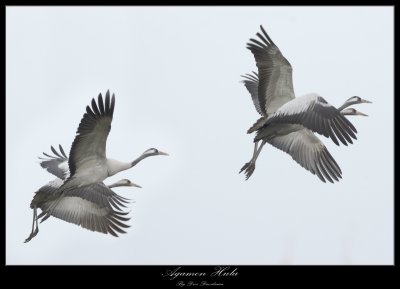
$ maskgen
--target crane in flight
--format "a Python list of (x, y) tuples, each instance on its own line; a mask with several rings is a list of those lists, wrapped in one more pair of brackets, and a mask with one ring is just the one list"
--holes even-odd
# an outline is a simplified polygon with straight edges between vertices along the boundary
[(296, 98), (294, 92), (292, 78), (292, 66), (266, 32), (262, 26), (260, 26), (262, 34), (257, 32), (258, 39), (251, 38), (247, 46), (254, 56), (258, 70), (252, 74), (246, 74), (243, 81), (252, 98), (255, 108), (261, 116), (248, 131), (248, 133), (256, 132), (254, 149), (252, 159), (241, 168), (240, 173), (244, 171), (246, 175), (246, 180), (254, 173), (256, 161), (263, 147), (267, 143), (291, 155), (293, 159), (303, 167), (319, 177), (321, 181), (338, 181), (342, 173), (340, 168), (327, 149), (314, 133), (315, 132), (331, 139), (336, 145), (352, 143), (352, 139), (356, 139), (357, 130), (344, 115), (365, 115), (353, 109), (345, 109), (350, 105), (370, 102), (357, 96), (351, 97), (340, 107), (336, 108), (330, 104), (320, 95), (312, 93)]
[[(31, 203), (33, 214), (32, 232), (25, 242), (30, 241), (38, 232), (38, 219), (46, 220), (49, 216), (53, 216), (78, 225), (90, 230), (117, 236), (116, 232), (123, 233), (122, 227), (130, 227), (122, 222), (130, 220), (122, 215), (128, 214), (117, 210), (128, 200), (113, 192), (111, 188), (121, 186), (130, 186), (141, 187), (125, 179), (121, 180), (111, 185), (107, 186), (102, 182), (107, 178), (136, 165), (147, 157), (168, 154), (157, 149), (153, 148), (148, 149), (131, 162), (123, 162), (112, 159), (106, 157), (106, 141), (111, 128), (115, 103), (115, 96), (109, 97), (111, 92), (107, 91), (104, 102), (100, 93), (97, 102), (92, 98), (91, 107), (87, 105), (86, 110), (80, 123), (68, 157), (66, 155), (61, 145), (59, 146), (60, 152), (51, 147), (54, 156), (44, 153), (47, 158), (41, 160), (41, 166), (58, 178), (38, 189)], [(37, 215), (37, 208), (42, 210), (41, 215)]]

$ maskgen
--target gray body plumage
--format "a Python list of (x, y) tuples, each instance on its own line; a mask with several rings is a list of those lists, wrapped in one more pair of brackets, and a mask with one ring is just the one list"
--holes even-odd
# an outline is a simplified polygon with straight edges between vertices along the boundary
[(38, 217), (38, 219), (46, 220), (48, 217), (52, 216), (68, 222), (73, 223), (87, 229), (107, 234), (109, 233), (116, 237), (118, 233), (125, 233), (124, 229), (130, 226), (123, 223), (131, 219), (124, 216), (129, 212), (123, 212), (120, 207), (127, 207), (123, 204), (128, 202), (128, 199), (121, 197), (102, 183), (92, 184), (75, 189), (68, 190), (60, 195), (58, 190), (63, 182), (57, 179), (39, 189), (36, 193), (31, 203), (31, 209), (39, 208), (43, 211)]

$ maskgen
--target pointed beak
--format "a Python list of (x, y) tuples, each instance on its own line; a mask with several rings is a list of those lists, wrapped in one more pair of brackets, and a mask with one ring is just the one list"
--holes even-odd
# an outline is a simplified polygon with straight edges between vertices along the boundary
[(361, 112), (357, 111), (356, 115), (367, 116), (368, 116), (368, 115)]
[(371, 103), (373, 102), (363, 99), (362, 98), (361, 103)]
[(131, 182), (130, 185), (130, 186), (139, 188), (143, 188), (141, 186)]
[(159, 151), (158, 150), (158, 155), (162, 155), (169, 156), (169, 154), (165, 152)]

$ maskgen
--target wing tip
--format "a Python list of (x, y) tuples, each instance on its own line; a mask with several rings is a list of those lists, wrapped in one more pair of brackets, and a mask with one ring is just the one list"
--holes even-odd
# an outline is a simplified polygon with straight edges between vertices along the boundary
[(108, 89), (105, 94), (104, 100), (102, 93), (98, 93), (97, 103), (95, 99), (96, 98), (92, 98), (91, 103), (91, 108), (89, 105), (85, 108), (89, 115), (92, 111), (95, 116), (110, 115), (112, 118), (114, 109), (115, 103), (115, 94), (113, 93), (111, 97), (111, 102), (110, 99), (110, 90)]

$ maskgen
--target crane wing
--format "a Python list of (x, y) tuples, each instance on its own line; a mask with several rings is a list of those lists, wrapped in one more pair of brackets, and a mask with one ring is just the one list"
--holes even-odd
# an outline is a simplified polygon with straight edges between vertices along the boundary
[(257, 111), (260, 115), (265, 115), (263, 111), (260, 106), (260, 103), (258, 97), (258, 86), (259, 84), (258, 73), (257, 73), (253, 71), (253, 74), (249, 74), (243, 75), (241, 76), (245, 79), (242, 81), (250, 94), (254, 105)]
[(115, 97), (113, 93), (111, 101), (110, 103), (110, 93), (107, 91), (104, 104), (101, 93), (98, 97), (98, 104), (93, 98), (90, 106), (86, 106), (86, 113), (84, 114), (77, 130), (77, 134), (72, 144), (69, 157), (69, 167), (71, 178), (80, 167), (84, 167), (87, 162), (106, 159), (106, 143), (108, 135), (111, 129), (111, 125), (115, 103)]
[(67, 179), (69, 176), (68, 158), (65, 153), (61, 145), (59, 145), (59, 148), (60, 152), (56, 152), (58, 151), (52, 146), (51, 147), (51, 151), (52, 151), (54, 155), (50, 155), (46, 153), (43, 152), (43, 155), (47, 157), (46, 158), (40, 157), (41, 161), (40, 163), (41, 167), (45, 169), (50, 173), (54, 175), (63, 180)]
[(263, 110), (260, 105), (258, 97), (258, 86), (259, 84), (258, 73), (257, 73), (253, 71), (254, 75), (250, 74), (243, 75), (241, 76), (245, 79), (242, 81), (249, 92), (253, 101), (255, 107), (257, 111), (261, 116), (248, 130), (247, 133), (251, 133), (261, 128), (266, 122), (267, 118)]
[(339, 145), (337, 138), (346, 146), (347, 142), (352, 143), (351, 138), (357, 139), (355, 134), (357, 131), (351, 123), (338, 109), (331, 105), (322, 97), (315, 94), (309, 94), (298, 98), (297, 98), (285, 104), (281, 107), (272, 115), (267, 120), (266, 125), (273, 123), (286, 123), (299, 124), (326, 137), (330, 137), (335, 144)]
[(303, 130), (296, 131), (283, 136), (278, 136), (271, 139), (267, 140), (270, 144), (292, 156), (292, 158), (304, 168), (312, 173), (317, 175), (321, 181), (326, 182), (324, 178), (333, 183), (333, 180), (338, 181), (342, 173), (339, 166), (322, 142), (308, 129), (301, 129)]
[[(38, 206), (43, 211), (37, 218), (43, 217), (42, 221), (51, 216), (61, 219), (68, 222), (73, 223), (87, 229), (107, 234), (109, 233), (114, 236), (118, 236), (117, 233), (125, 233), (124, 228), (130, 227), (124, 223), (131, 219), (123, 216), (129, 213), (120, 211), (120, 206), (126, 207), (123, 203), (127, 203), (128, 200), (118, 195), (102, 183), (97, 183), (70, 190), (64, 192), (62, 198), (49, 198)], [(49, 194), (56, 195), (58, 189), (53, 186), (49, 186), (44, 189), (43, 188), (34, 196)]]
[(260, 27), (263, 34), (257, 33), (258, 39), (251, 39), (247, 44), (247, 48), (253, 53), (258, 69), (259, 80), (258, 91), (258, 101), (263, 115), (269, 115), (273, 113), (281, 106), (285, 103), (295, 98), (292, 79), (292, 68), (289, 62), (282, 54), (278, 47), (275, 45), (262, 26)]

